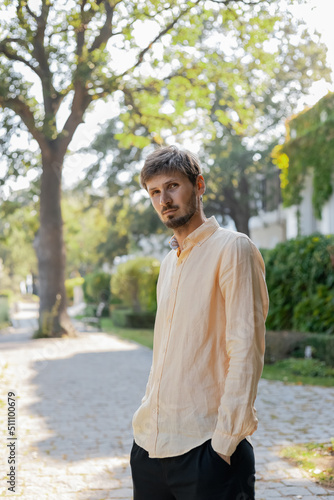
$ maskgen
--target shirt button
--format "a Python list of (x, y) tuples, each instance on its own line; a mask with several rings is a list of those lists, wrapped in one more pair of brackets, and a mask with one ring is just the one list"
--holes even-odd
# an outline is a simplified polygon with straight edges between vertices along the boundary
[(175, 289), (172, 289), (172, 293), (175, 293)]
[(168, 321), (169, 325), (171, 323), (171, 319), (169, 317)]
[(157, 413), (157, 409), (155, 408), (153, 408), (152, 411), (153, 414), (156, 414)]

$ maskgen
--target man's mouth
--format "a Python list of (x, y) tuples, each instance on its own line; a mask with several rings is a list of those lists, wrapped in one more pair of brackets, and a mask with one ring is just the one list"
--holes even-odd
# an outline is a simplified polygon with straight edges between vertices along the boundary
[(167, 215), (172, 213), (176, 211), (178, 209), (170, 209), (168, 210), (163, 212), (163, 215)]

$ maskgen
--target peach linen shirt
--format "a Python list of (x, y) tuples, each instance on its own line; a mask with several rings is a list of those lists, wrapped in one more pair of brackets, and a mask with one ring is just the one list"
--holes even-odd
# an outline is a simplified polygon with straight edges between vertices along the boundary
[(258, 422), (254, 405), (258, 384), (263, 368), (265, 344), (265, 321), (268, 310), (268, 297), (265, 279), (264, 264), (260, 253), (252, 241), (244, 234), (221, 228), (215, 218), (211, 217), (185, 238), (182, 251), (171, 250), (162, 262), (157, 287), (157, 311), (154, 332), (153, 360), (144, 398), (133, 418), (134, 438), (137, 444), (146, 450), (151, 458), (162, 458), (181, 455), (212, 438), (212, 447), (221, 454), (231, 456), (240, 441), (255, 432)]

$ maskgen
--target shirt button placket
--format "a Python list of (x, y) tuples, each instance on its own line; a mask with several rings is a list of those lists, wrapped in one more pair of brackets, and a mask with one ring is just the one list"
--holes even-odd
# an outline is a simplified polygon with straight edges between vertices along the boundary
[(159, 415), (159, 392), (163, 371), (165, 358), (170, 337), (172, 320), (176, 299), (176, 295), (181, 269), (176, 269), (175, 273), (172, 280), (171, 287), (171, 293), (167, 317), (168, 329), (168, 334), (164, 342), (163, 349), (164, 354), (162, 363), (160, 368), (160, 372), (158, 376), (158, 387), (159, 387), (157, 395), (157, 407), (153, 408), (152, 411), (153, 416), (156, 418), (156, 422), (157, 428), (156, 427), (155, 448), (155, 452), (157, 451), (157, 447), (159, 431), (159, 425), (158, 421)]

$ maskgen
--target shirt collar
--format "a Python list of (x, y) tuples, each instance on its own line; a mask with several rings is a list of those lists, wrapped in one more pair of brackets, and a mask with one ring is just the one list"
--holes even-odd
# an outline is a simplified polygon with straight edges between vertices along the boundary
[[(183, 249), (189, 248), (195, 245), (199, 246), (205, 242), (220, 226), (214, 216), (213, 216), (208, 219), (191, 233), (186, 237), (183, 243)], [(178, 242), (174, 234), (169, 242), (170, 247), (175, 250), (177, 250), (178, 257), (181, 252)]]

